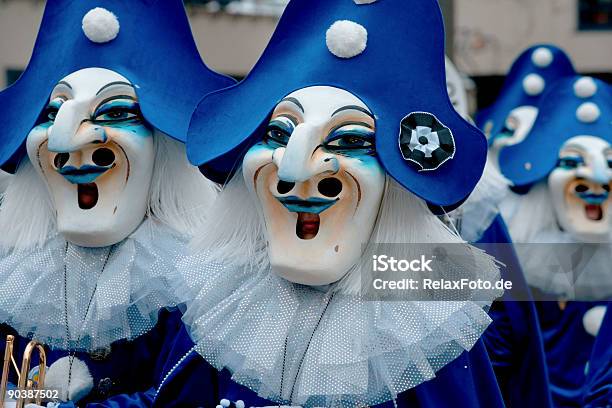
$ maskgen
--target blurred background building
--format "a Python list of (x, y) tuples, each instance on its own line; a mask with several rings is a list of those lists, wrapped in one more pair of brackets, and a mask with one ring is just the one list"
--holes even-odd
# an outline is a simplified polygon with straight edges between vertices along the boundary
[[(564, 48), (571, 56), (580, 72), (597, 75), (608, 81), (612, 81), (612, 0), (439, 0), (445, 16), (447, 31), (447, 52), (463, 72), (473, 78), (479, 90), (478, 97), (481, 106), (490, 103), (495, 97), (505, 74), (513, 60), (523, 49), (535, 43), (549, 42)], [(212, 68), (240, 78), (246, 75), (266, 45), (288, 0), (185, 0), (198, 46)], [(0, 0), (0, 89), (16, 80), (29, 58), (44, 6), (44, 0)]]

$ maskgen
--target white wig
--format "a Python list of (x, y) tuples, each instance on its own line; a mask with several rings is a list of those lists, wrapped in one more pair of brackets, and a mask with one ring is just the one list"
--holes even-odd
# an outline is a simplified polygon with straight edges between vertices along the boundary
[[(183, 144), (156, 130), (154, 136), (155, 157), (147, 216), (152, 218), (170, 227), (180, 234), (190, 236), (203, 226), (207, 210), (214, 200), (218, 191), (217, 186), (202, 176), (196, 167), (190, 165), (187, 160)], [(51, 235), (56, 234), (55, 212), (52, 199), (46, 185), (26, 156), (22, 161), (16, 173), (11, 180), (4, 194), (0, 211), (0, 248), (11, 249), (27, 249), (43, 245)]]
[[(192, 242), (192, 249), (201, 252), (208, 252), (209, 259), (226, 264), (250, 268), (255, 271), (270, 268), (267, 247), (264, 220), (259, 203), (255, 201), (245, 185), (240, 168), (221, 193), (211, 208), (211, 212), (216, 216), (207, 220), (204, 234), (196, 236)], [(457, 233), (452, 231), (437, 217), (429, 209), (424, 201), (418, 198), (404, 188), (393, 179), (388, 178), (385, 192), (379, 211), (378, 218), (370, 239), (368, 246), (379, 244), (397, 244), (464, 243)], [(351, 269), (339, 283), (338, 290), (350, 294), (357, 294), (361, 287), (360, 270), (366, 270), (371, 258), (363, 255), (361, 261)], [(486, 255), (478, 260), (487, 264), (483, 268), (496, 268), (495, 261)], [(404, 257), (407, 247), (402, 247)], [(369, 252), (366, 247), (364, 254)]]
[(510, 234), (514, 243), (529, 243), (536, 242), (536, 236), (543, 232), (552, 232), (557, 231), (561, 233), (554, 213), (554, 209), (551, 196), (546, 182), (540, 182), (531, 188), (528, 194), (517, 196), (514, 210), (511, 217), (507, 220)]

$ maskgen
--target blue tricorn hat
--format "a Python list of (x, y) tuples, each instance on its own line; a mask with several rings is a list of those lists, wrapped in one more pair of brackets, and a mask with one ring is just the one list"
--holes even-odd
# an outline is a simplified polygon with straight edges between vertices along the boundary
[(528, 186), (547, 177), (557, 164), (559, 151), (565, 142), (574, 136), (595, 136), (612, 143), (612, 93), (609, 85), (601, 81), (588, 77), (572, 76), (559, 81), (545, 93), (540, 104), (540, 111), (528, 138), (523, 142), (501, 150), (499, 159), (501, 172), (517, 186)]
[(55, 85), (63, 78), (73, 72), (90, 67), (106, 68), (122, 75), (135, 85), (143, 115), (152, 126), (180, 141), (185, 141), (191, 113), (204, 94), (234, 84), (233, 80), (209, 70), (202, 61), (196, 48), (182, 0), (48, 0), (31, 59), (25, 71), (16, 83), (0, 93), (0, 104), (4, 107), (0, 112), (0, 167), (13, 172), (24, 153), (24, 141), (41, 114)]
[(468, 196), (480, 178), (484, 167), (487, 146), (484, 135), (457, 114), (448, 98), (445, 78), (444, 33), (441, 13), (436, 0), (328, 0), (324, 1), (292, 0), (287, 7), (271, 40), (259, 61), (244, 81), (237, 85), (208, 95), (197, 108), (190, 126), (187, 149), (189, 158), (208, 177), (220, 182), (225, 182), (250, 146), (262, 139), (267, 120), (275, 107), (285, 96), (297, 90), (312, 86), (331, 86), (349, 91), (362, 100), (376, 116), (376, 147), (378, 159), (390, 175), (406, 188), (433, 206), (453, 207)]
[(529, 106), (538, 107), (540, 99), (547, 89), (561, 78), (576, 75), (571, 61), (564, 51), (552, 45), (541, 44), (531, 47), (522, 53), (513, 64), (507, 76), (499, 96), (493, 105), (479, 112), (476, 116), (476, 125), (483, 130), (489, 139), (490, 144), (505, 126), (506, 120), (511, 111), (520, 106)]

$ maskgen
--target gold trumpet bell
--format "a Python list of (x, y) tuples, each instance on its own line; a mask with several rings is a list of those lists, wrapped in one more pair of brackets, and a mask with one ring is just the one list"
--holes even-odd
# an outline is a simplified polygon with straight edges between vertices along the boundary
[[(36, 390), (43, 391), (45, 378), (46, 366), (46, 354), (43, 345), (36, 341), (30, 341), (27, 345), (25, 349), (22, 361), (21, 369), (18, 368), (13, 355), (14, 341), (14, 336), (8, 335), (6, 341), (5, 353), (4, 355), (2, 376), (0, 382), (0, 408), (4, 408), (11, 363), (18, 376), (18, 381), (17, 390), (21, 392), (31, 390)], [(33, 352), (38, 351), (39, 357), (39, 365), (38, 380), (35, 388), (32, 380), (28, 379)], [(18, 398), (22, 396), (18, 394), (16, 408), (23, 408), (26, 404), (32, 401), (26, 398)], [(36, 395), (34, 402), (38, 405), (42, 405), (42, 392)]]

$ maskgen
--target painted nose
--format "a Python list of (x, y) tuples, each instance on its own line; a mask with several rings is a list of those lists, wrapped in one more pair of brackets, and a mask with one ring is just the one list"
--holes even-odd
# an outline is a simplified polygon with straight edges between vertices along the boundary
[(86, 103), (82, 103), (72, 100), (64, 103), (58, 112), (54, 124), (49, 128), (48, 151), (59, 153), (68, 153), (80, 150), (85, 146), (92, 143), (105, 143), (107, 139), (104, 129), (89, 122), (88, 107)]
[(608, 164), (607, 159), (602, 156), (598, 157), (593, 157), (592, 161), (590, 166), (583, 168), (583, 174), (578, 174), (595, 184), (603, 185), (601, 186), (609, 185), (612, 180), (611, 174), (612, 172)]
[(296, 183), (306, 181), (319, 174), (326, 173), (336, 173), (339, 169), (339, 164), (336, 158), (331, 154), (325, 152), (320, 149), (320, 129), (315, 126), (307, 124), (301, 124), (297, 126), (292, 134), (286, 147), (277, 149), (274, 153), (273, 160), (278, 169), (278, 176), (280, 180), (289, 183)]

